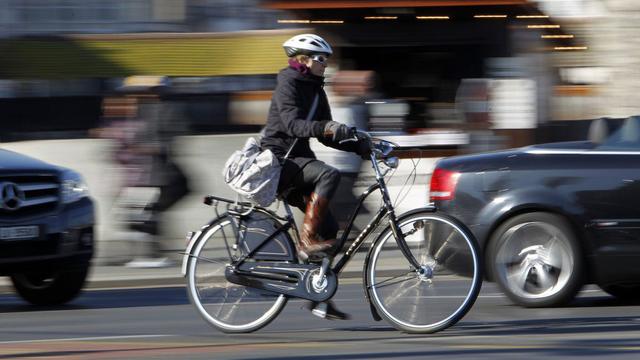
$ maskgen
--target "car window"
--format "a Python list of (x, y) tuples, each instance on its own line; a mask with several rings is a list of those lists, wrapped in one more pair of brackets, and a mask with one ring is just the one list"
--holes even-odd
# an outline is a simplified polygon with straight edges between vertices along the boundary
[(613, 150), (640, 151), (640, 117), (630, 117), (624, 121), (623, 125), (603, 142), (596, 150)]

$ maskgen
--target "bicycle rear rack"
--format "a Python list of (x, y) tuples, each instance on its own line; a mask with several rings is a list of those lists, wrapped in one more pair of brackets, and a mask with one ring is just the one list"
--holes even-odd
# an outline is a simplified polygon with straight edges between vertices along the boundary
[[(219, 217), (217, 206), (220, 202), (227, 203), (226, 211), (233, 215), (240, 216), (244, 216), (249, 215), (252, 211), (256, 210), (260, 210), (268, 213), (279, 220), (284, 221), (289, 221), (288, 217), (286, 217), (279, 215), (274, 211), (255, 204), (250, 202), (234, 200), (226, 198), (216, 196), (212, 195), (206, 195), (203, 200), (203, 203), (209, 206), (214, 206), (216, 209), (216, 213)], [(236, 205), (233, 208), (232, 205)]]

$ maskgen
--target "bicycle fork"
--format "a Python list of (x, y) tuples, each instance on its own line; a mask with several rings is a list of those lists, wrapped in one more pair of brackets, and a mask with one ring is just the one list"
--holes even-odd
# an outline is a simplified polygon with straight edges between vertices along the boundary
[(384, 178), (376, 162), (372, 161), (373, 168), (376, 174), (376, 179), (380, 186), (380, 189), (385, 208), (388, 215), (389, 223), (392, 232), (398, 246), (402, 253), (414, 270), (419, 271), (421, 267), (420, 265), (412, 254), (406, 242), (404, 235), (401, 230), (399, 225), (398, 225), (394, 207), (393, 207)]

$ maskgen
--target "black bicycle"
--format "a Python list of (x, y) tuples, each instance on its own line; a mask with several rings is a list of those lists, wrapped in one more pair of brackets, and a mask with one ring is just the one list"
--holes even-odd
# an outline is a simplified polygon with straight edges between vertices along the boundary
[[(399, 330), (411, 333), (432, 333), (448, 328), (460, 320), (474, 304), (480, 290), (483, 278), (481, 262), (475, 238), (465, 225), (450, 216), (438, 213), (434, 207), (419, 208), (396, 216), (385, 182), (385, 173), (398, 166), (398, 158), (389, 156), (397, 145), (378, 139), (374, 139), (364, 132), (358, 132), (358, 137), (371, 142), (371, 160), (377, 181), (363, 193), (338, 244), (344, 245), (365, 199), (378, 189), (382, 196), (382, 206), (364, 229), (339, 257), (326, 257), (318, 262), (303, 262), (298, 259), (294, 240), (298, 241), (299, 235), (291, 210), (285, 203), (286, 215), (282, 216), (271, 210), (251, 204), (209, 195), (204, 202), (215, 207), (217, 217), (196, 232), (188, 234), (189, 244), (185, 253), (182, 271), (186, 277), (189, 298), (206, 321), (221, 331), (231, 333), (256, 331), (266, 325), (278, 315), (291, 297), (321, 302), (331, 299), (336, 292), (340, 273), (369, 236), (383, 223), (387, 224), (371, 244), (365, 259), (363, 276), (364, 294), (375, 320), (385, 319)], [(226, 210), (222, 214), (218, 209), (220, 204), (226, 204)]]

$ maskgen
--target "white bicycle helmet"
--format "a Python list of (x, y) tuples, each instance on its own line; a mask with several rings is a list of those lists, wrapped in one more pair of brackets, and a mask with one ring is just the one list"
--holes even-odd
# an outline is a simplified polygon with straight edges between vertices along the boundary
[(289, 57), (295, 56), (301, 54), (305, 55), (320, 54), (324, 54), (328, 56), (332, 55), (332, 48), (324, 39), (317, 35), (313, 34), (300, 34), (288, 39), (283, 45), (286, 55)]

